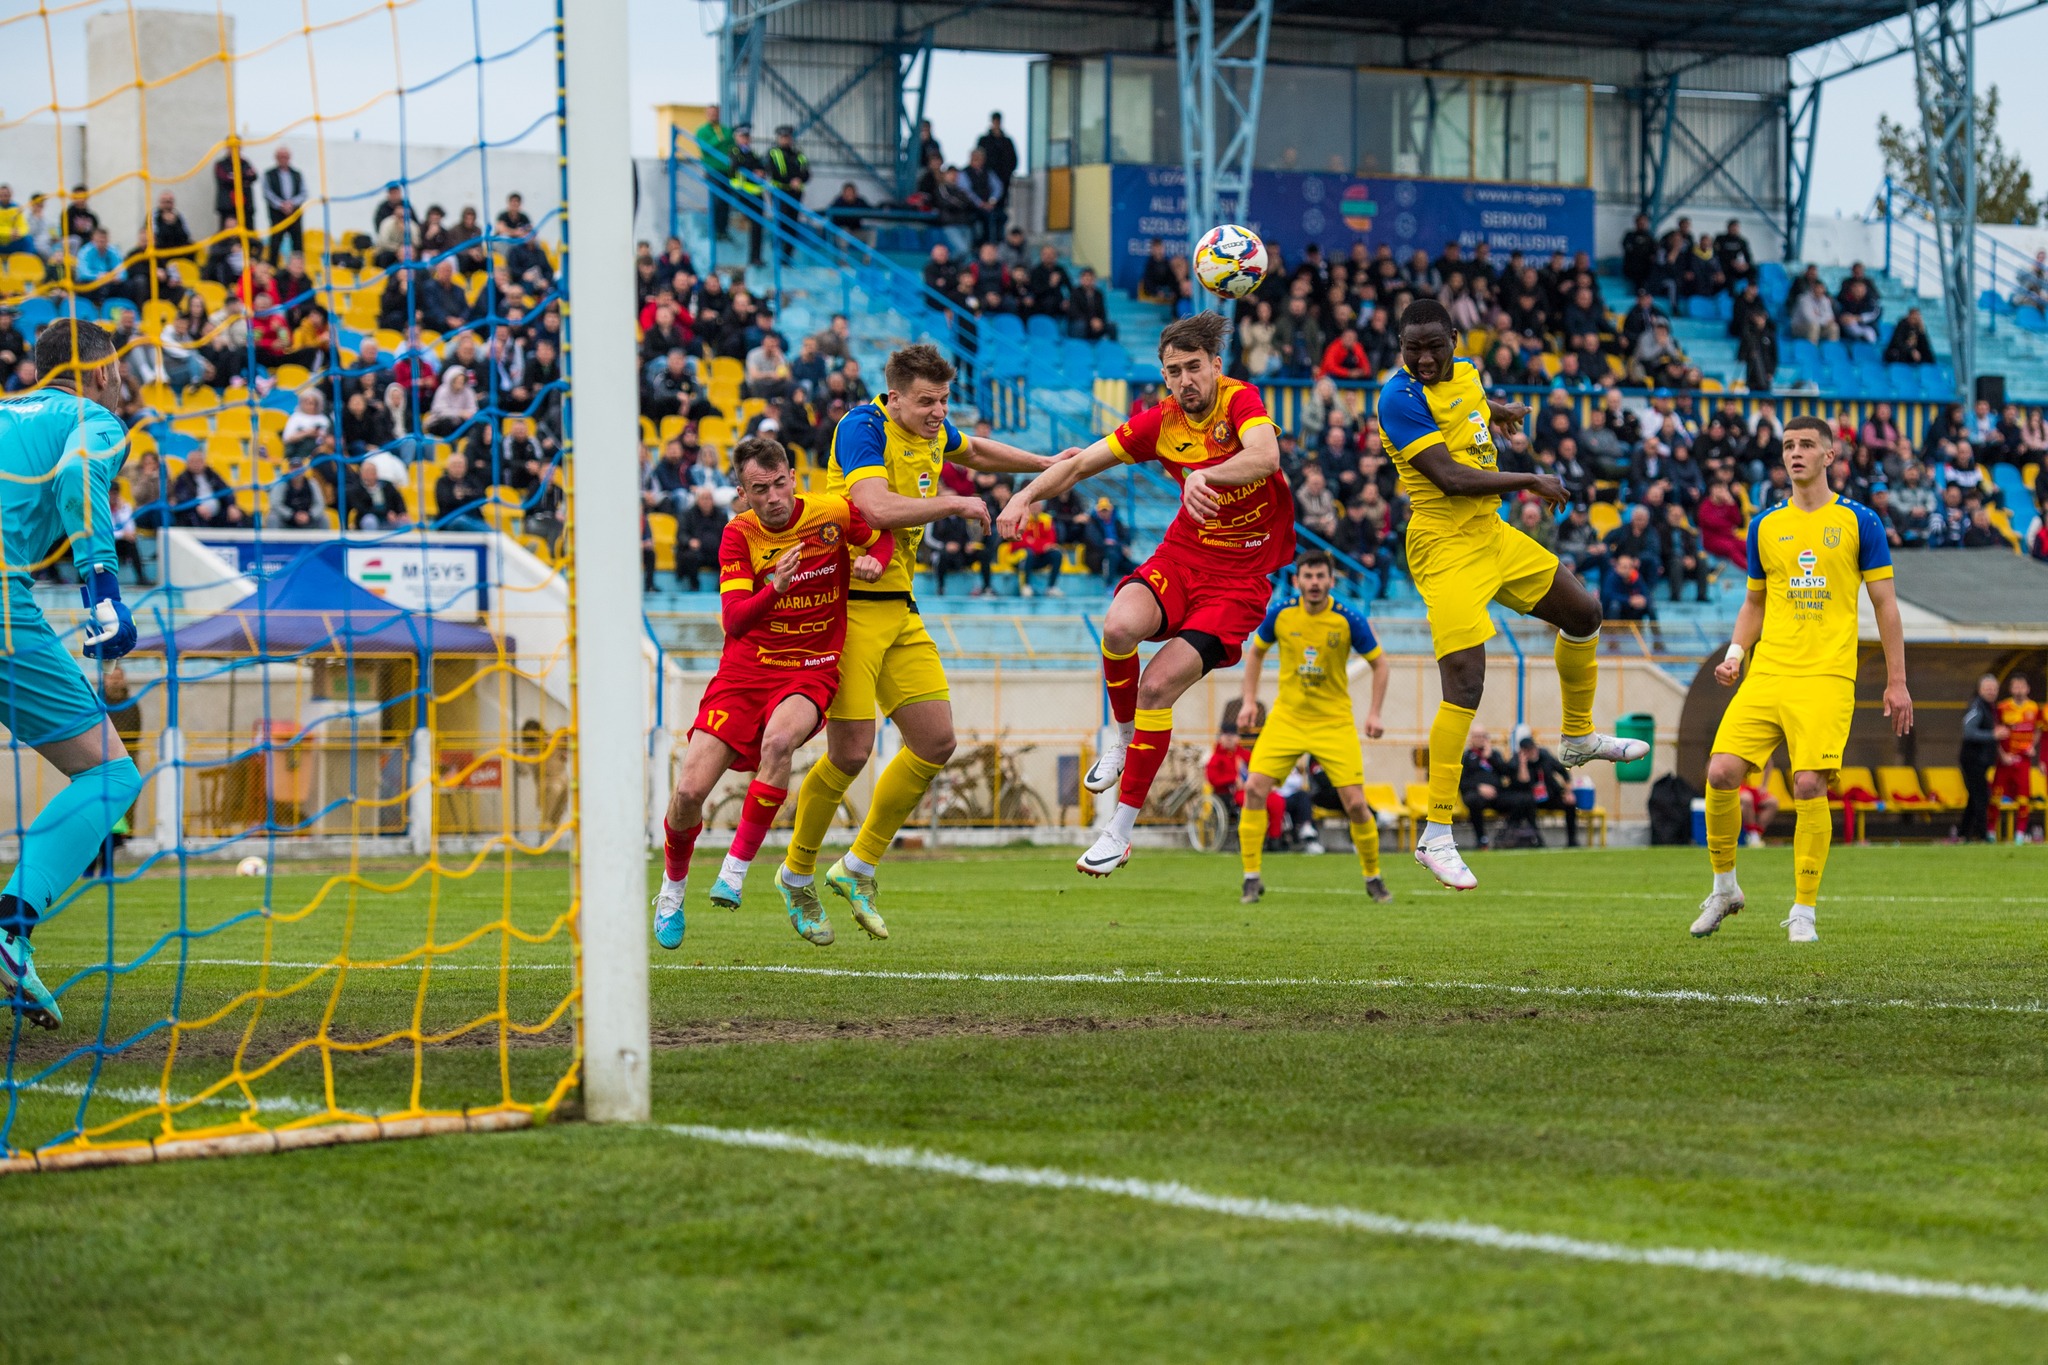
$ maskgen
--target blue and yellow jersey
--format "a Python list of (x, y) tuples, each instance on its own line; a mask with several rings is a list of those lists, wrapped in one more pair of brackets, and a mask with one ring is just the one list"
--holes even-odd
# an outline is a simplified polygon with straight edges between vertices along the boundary
[(1776, 504), (1753, 518), (1748, 531), (1748, 588), (1765, 594), (1764, 625), (1753, 655), (1751, 673), (1784, 676), (1830, 675), (1854, 679), (1857, 671), (1858, 603), (1860, 585), (1893, 577), (1893, 564), (1884, 528), (1871, 508), (1833, 495), (1827, 504), (1810, 513), (1787, 503)]
[(1488, 425), (1490, 412), (1478, 364), (1469, 358), (1456, 358), (1450, 375), (1435, 385), (1425, 385), (1400, 366), (1379, 392), (1377, 412), (1382, 444), (1398, 470), (1400, 485), (1411, 501), (1411, 524), (1420, 523), (1431, 530), (1454, 529), (1481, 515), (1495, 515), (1500, 504), (1499, 496), (1449, 497), (1410, 465), (1413, 457), (1441, 440), (1455, 461), (1487, 471), (1497, 469), (1497, 454)]
[[(844, 497), (854, 485), (868, 478), (886, 478), (888, 487), (899, 496), (930, 499), (943, 493), (940, 475), (945, 458), (966, 449), (966, 439), (949, 420), (936, 438), (913, 434), (890, 419), (880, 397), (873, 402), (849, 411), (834, 428), (827, 473), (827, 492)], [(878, 582), (855, 589), (854, 594), (911, 591), (917, 555), (925, 527), (915, 526), (896, 530), (894, 553)]]
[(1266, 649), (1278, 645), (1279, 688), (1272, 719), (1284, 724), (1309, 724), (1334, 721), (1350, 727), (1353, 716), (1347, 666), (1353, 656), (1370, 662), (1382, 652), (1365, 614), (1330, 598), (1322, 611), (1312, 612), (1295, 596), (1272, 605), (1254, 635)]
[(12, 611), (34, 613), (30, 572), (66, 550), (83, 577), (96, 567), (115, 568), (116, 559), (108, 497), (128, 453), (128, 433), (111, 410), (80, 396), (50, 387), (0, 403), (0, 573), (4, 573)]

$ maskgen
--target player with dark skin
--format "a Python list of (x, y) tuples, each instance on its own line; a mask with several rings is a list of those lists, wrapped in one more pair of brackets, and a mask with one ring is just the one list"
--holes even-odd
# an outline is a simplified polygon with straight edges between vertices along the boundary
[[(1552, 475), (1477, 469), (1454, 459), (1445, 443), (1437, 442), (1411, 456), (1411, 467), (1447, 495), (1472, 497), (1532, 493), (1550, 507), (1561, 507), (1570, 499), (1564, 484)], [(1528, 613), (1572, 636), (1589, 636), (1599, 629), (1603, 616), (1599, 601), (1566, 566), (1560, 565), (1550, 589)], [(1450, 375), (1456, 347), (1450, 330), (1438, 323), (1410, 324), (1401, 332), (1401, 358), (1409, 373), (1426, 386)], [(1451, 652), (1438, 660), (1443, 698), (1453, 705), (1476, 709), (1482, 699), (1485, 679), (1485, 649), (1483, 644)], [(1488, 400), (1493, 427), (1505, 437), (1518, 432), (1530, 410), (1526, 404)]]

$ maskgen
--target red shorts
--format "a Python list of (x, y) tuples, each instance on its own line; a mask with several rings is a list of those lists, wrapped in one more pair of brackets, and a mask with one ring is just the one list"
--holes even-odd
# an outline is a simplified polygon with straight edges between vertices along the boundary
[(1222, 643), (1224, 654), (1216, 667), (1230, 667), (1240, 660), (1244, 640), (1262, 623), (1274, 590), (1266, 574), (1221, 576), (1213, 569), (1162, 548), (1117, 586), (1135, 582), (1147, 587), (1161, 606), (1164, 622), (1148, 639), (1163, 641), (1191, 631), (1210, 635)]
[(783, 701), (792, 696), (804, 697), (816, 706), (816, 721), (803, 739), (807, 740), (823, 728), (825, 713), (838, 687), (837, 667), (753, 673), (721, 669), (712, 680), (703, 697), (689, 734), (703, 731), (711, 734), (736, 752), (733, 771), (753, 771), (759, 766), (761, 742), (766, 723)]
[(2032, 761), (2023, 760), (2009, 764), (2001, 762), (1993, 766), (1991, 773), (1991, 793), (1994, 800), (2009, 800), (2020, 803), (2030, 801), (2033, 766)]

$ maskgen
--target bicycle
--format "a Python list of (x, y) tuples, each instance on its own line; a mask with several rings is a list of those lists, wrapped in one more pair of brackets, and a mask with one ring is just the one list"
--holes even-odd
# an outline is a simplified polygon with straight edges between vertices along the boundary
[(999, 741), (978, 745), (953, 759), (935, 779), (925, 798), (923, 815), (935, 844), (942, 828), (948, 825), (1017, 828), (1051, 825), (1053, 819), (1043, 798), (1022, 779), (1020, 758), (1035, 746), (1002, 745)]

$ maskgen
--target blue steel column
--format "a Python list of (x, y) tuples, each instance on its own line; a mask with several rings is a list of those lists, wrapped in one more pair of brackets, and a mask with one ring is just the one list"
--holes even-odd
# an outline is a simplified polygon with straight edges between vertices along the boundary
[(1911, 12), (1916, 78), (1929, 177), (1928, 197), (1933, 206), (1958, 398), (1966, 402), (1974, 396), (1974, 348), (1976, 299), (1974, 250), (1977, 212), (1975, 113), (1975, 16), (1973, 0), (1945, 0)]
[(1785, 169), (1786, 179), (1783, 257), (1788, 263), (1801, 260), (1818, 125), (1818, 116), (1825, 82), (1817, 81), (1789, 93), (1785, 107), (1786, 117)]
[[(1232, 197), (1238, 218), (1253, 217), (1248, 200), (1260, 112), (1273, 0), (1256, 0), (1219, 38), (1215, 0), (1175, 0), (1175, 32), (1181, 102), (1182, 153), (1187, 213), (1187, 244), (1190, 250), (1203, 233), (1221, 221), (1223, 198)], [(1228, 141), (1218, 146), (1219, 102), (1222, 114), (1237, 119)], [(1248, 98), (1240, 98), (1230, 79), (1239, 70), (1249, 74)]]

